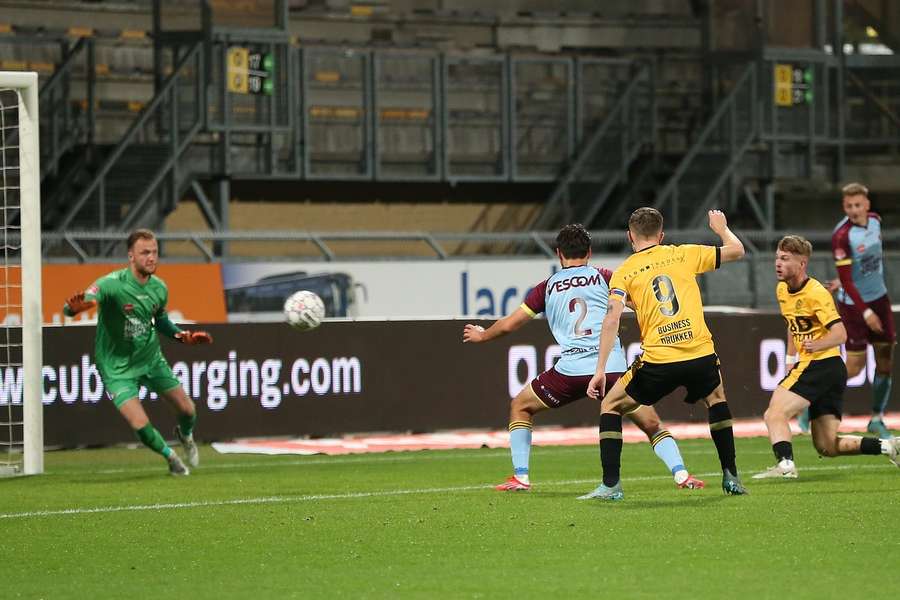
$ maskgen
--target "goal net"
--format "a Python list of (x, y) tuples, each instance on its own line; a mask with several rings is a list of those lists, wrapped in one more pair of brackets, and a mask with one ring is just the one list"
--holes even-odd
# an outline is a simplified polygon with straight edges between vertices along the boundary
[(42, 377), (42, 345), (40, 191), (37, 74), (0, 71), (0, 320), (0, 448), (0, 475), (34, 474), (43, 472)]

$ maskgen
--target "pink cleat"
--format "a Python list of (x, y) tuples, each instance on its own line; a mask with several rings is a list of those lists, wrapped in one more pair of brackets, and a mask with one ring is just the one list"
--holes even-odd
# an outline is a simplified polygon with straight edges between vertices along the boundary
[(705, 482), (696, 478), (692, 475), (689, 474), (687, 479), (680, 484), (676, 484), (679, 489), (701, 489), (705, 488)]
[(495, 490), (500, 491), (526, 491), (530, 490), (530, 484), (521, 482), (514, 476), (510, 476), (504, 483), (495, 486)]

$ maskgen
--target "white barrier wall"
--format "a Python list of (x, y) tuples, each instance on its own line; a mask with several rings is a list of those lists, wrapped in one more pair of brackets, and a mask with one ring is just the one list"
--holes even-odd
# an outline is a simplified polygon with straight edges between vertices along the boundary
[[(232, 263), (222, 265), (223, 284), (226, 290), (258, 283), (263, 278), (303, 272), (309, 275), (324, 274), (347, 274), (355, 288), (355, 310), (350, 316), (365, 317), (393, 317), (468, 316), (499, 317), (510, 313), (520, 304), (529, 290), (559, 269), (559, 261), (548, 259), (477, 260), (360, 262)], [(592, 265), (614, 269), (625, 259), (622, 255), (593, 257)]]

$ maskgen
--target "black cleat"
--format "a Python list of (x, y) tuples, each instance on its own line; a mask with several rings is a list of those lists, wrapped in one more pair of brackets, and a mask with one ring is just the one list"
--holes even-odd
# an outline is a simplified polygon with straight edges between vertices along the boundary
[(732, 474), (727, 468), (723, 472), (722, 488), (726, 495), (747, 495), (749, 492), (742, 484), (739, 477)]

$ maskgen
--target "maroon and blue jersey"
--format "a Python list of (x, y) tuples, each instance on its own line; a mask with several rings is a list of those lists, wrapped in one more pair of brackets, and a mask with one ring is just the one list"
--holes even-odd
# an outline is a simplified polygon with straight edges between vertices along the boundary
[(866, 304), (887, 295), (883, 266), (883, 253), (880, 216), (870, 211), (866, 226), (854, 225), (848, 218), (844, 218), (834, 230), (832, 237), (832, 248), (835, 262), (842, 285), (837, 295), (838, 301), (847, 305)]
[[(521, 307), (533, 317), (540, 313), (545, 313), (554, 337), (561, 348), (561, 356), (554, 368), (563, 375), (576, 376), (589, 375), (595, 372), (599, 351), (599, 340), (601, 325), (608, 308), (610, 271), (586, 265), (564, 268), (536, 286), (528, 293)], [(626, 357), (618, 337), (615, 342), (604, 372), (623, 372), (627, 369)]]

